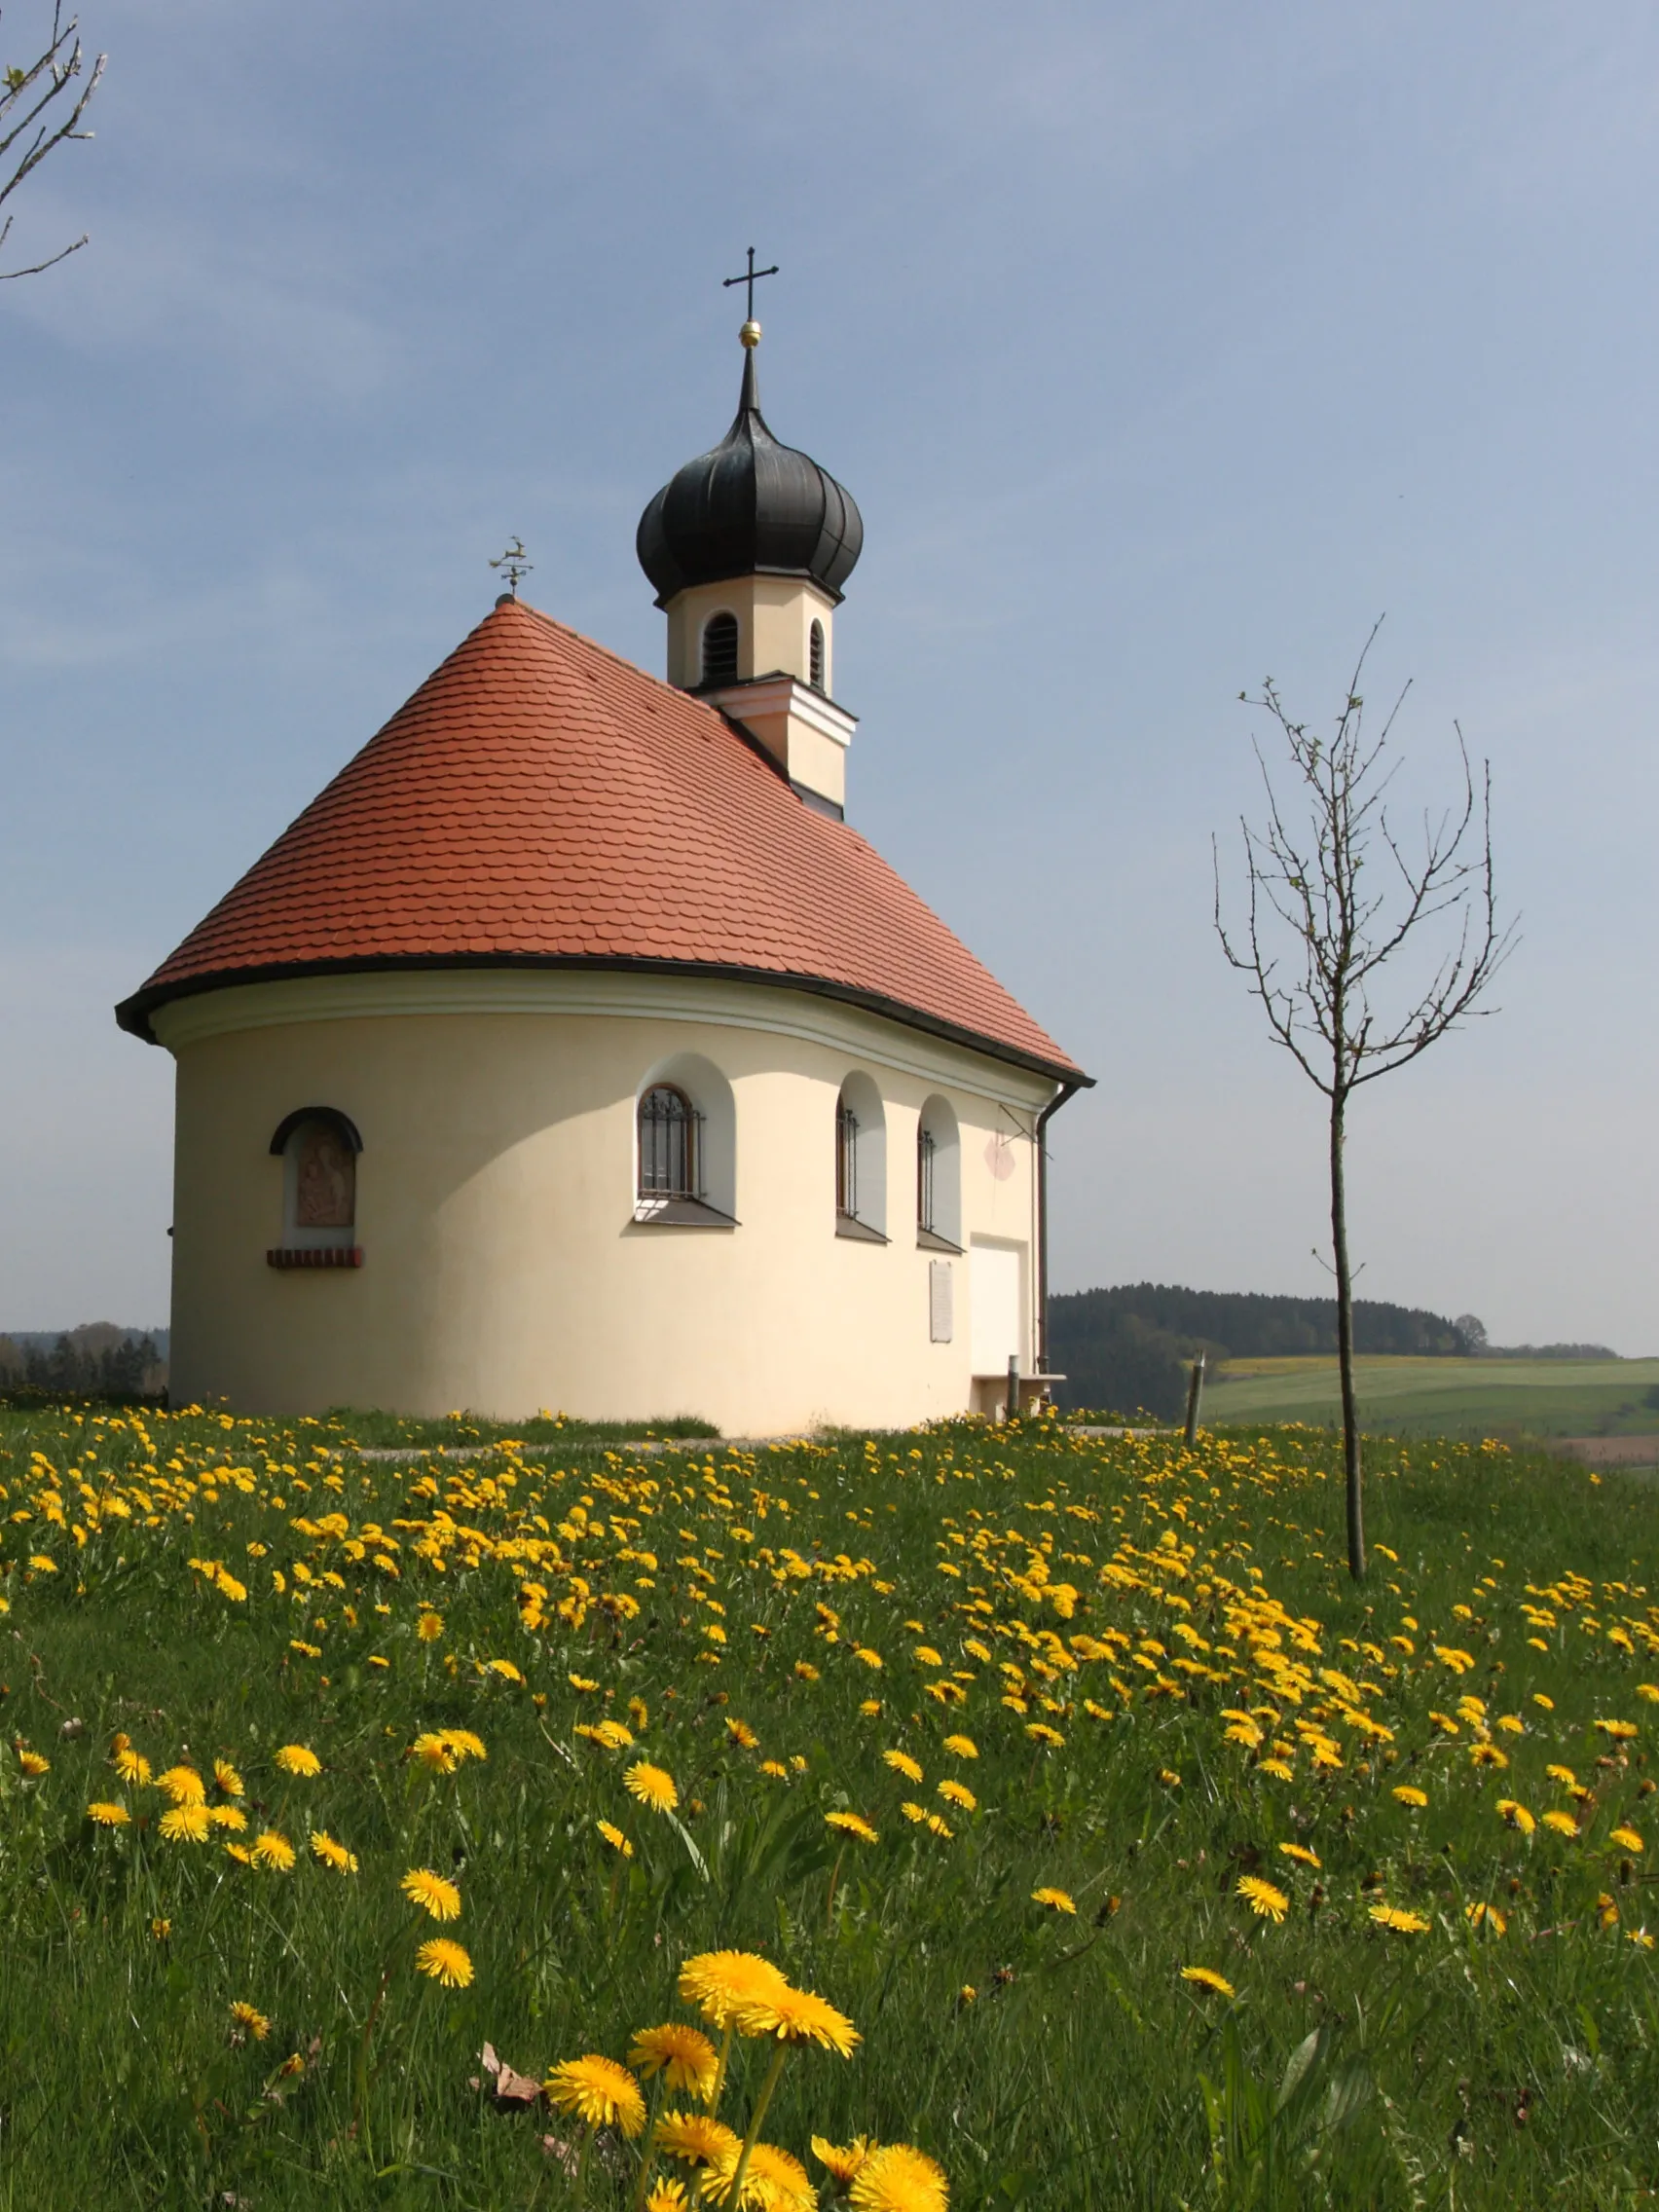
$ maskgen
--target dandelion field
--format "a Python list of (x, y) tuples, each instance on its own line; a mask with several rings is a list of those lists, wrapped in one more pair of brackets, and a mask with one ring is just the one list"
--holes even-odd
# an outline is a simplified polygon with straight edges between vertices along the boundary
[(1348, 1585), (1332, 1440), (1312, 1430), (1086, 1439), (1044, 1420), (754, 1450), (667, 1442), (647, 1453), (556, 1434), (450, 1456), (364, 1458), (349, 1422), (43, 1411), (0, 1416), (0, 2204), (286, 2207), (719, 2205), (936, 2212), (936, 2207), (1631, 2205), (1659, 2193), (1659, 1489), (1479, 1445), (1370, 1444), (1371, 1580)]

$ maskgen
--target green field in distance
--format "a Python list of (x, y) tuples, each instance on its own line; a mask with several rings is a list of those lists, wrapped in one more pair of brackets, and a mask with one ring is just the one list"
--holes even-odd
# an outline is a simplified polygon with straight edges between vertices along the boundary
[[(1604, 1361), (1381, 1356), (1356, 1361), (1362, 1422), (1376, 1432), (1563, 1436), (1659, 1432), (1659, 1358)], [(1204, 1392), (1203, 1419), (1213, 1425), (1292, 1420), (1330, 1425), (1341, 1419), (1336, 1358), (1322, 1357), (1235, 1358), (1215, 1370)]]

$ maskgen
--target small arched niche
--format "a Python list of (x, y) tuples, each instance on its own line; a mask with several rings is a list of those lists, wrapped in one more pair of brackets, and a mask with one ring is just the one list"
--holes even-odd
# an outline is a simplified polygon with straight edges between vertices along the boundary
[(715, 1063), (695, 1052), (671, 1055), (648, 1069), (636, 1093), (634, 1124), (634, 1220), (644, 1225), (730, 1228), (735, 1224), (735, 1105), (730, 1084)]
[[(287, 1115), (272, 1136), (270, 1151), (284, 1162), (280, 1254), (293, 1256), (291, 1260), (272, 1255), (276, 1264), (307, 1264), (304, 1255), (318, 1255), (309, 1265), (350, 1264), (356, 1253), (357, 1157), (363, 1148), (360, 1134), (349, 1116), (329, 1106), (309, 1106)], [(333, 1264), (321, 1256), (341, 1254)]]
[(886, 1134), (884, 1110), (880, 1092), (870, 1077), (861, 1071), (847, 1075), (837, 1098), (834, 1137), (836, 1234), (856, 1239), (886, 1242)]
[(734, 682), (738, 680), (739, 625), (735, 613), (723, 610), (712, 614), (705, 623), (702, 636), (701, 666), (701, 682), (705, 686)]
[(956, 1116), (947, 1099), (935, 1093), (925, 1101), (918, 1120), (916, 1172), (916, 1217), (918, 1245), (929, 1249), (955, 1252), (962, 1251), (961, 1217), (960, 1131)]

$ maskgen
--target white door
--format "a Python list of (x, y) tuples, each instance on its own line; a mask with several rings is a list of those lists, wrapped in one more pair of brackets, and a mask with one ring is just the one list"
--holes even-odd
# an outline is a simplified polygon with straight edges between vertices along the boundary
[(971, 1330), (972, 1373), (977, 1376), (1006, 1375), (1010, 1358), (1021, 1352), (1020, 1303), (1020, 1253), (1015, 1249), (975, 1242), (971, 1247)]

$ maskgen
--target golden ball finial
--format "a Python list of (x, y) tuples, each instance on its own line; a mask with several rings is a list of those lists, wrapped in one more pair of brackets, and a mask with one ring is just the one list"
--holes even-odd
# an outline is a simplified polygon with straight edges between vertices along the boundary
[(761, 326), (757, 320), (751, 318), (742, 325), (740, 331), (740, 341), (745, 349), (752, 350), (759, 345), (761, 337)]

